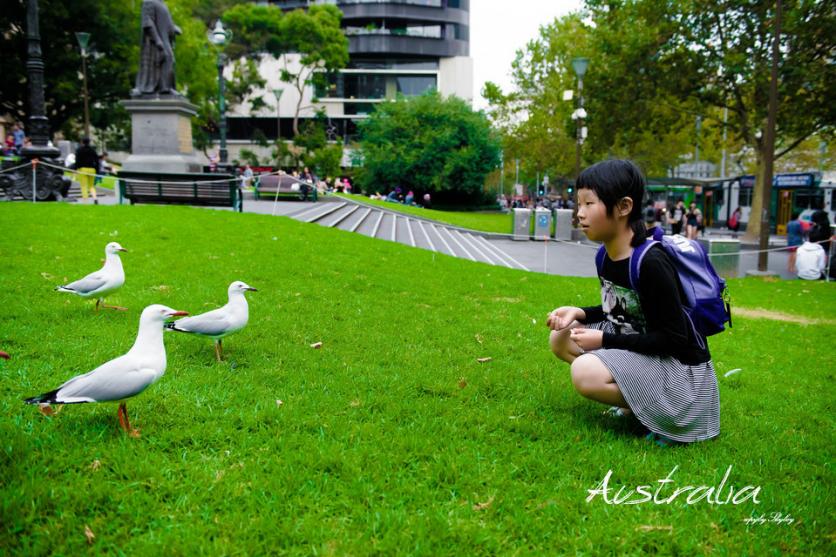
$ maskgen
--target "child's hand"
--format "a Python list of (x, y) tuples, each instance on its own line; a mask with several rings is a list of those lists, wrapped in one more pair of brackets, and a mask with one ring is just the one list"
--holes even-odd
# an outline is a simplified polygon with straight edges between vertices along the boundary
[(552, 330), (561, 330), (567, 328), (575, 321), (579, 321), (585, 318), (585, 314), (582, 309), (575, 307), (565, 306), (556, 309), (551, 312), (547, 319), (547, 326)]
[(591, 329), (586, 329), (582, 327), (575, 327), (570, 333), (570, 339), (574, 341), (578, 347), (585, 351), (600, 349), (602, 347), (603, 331)]

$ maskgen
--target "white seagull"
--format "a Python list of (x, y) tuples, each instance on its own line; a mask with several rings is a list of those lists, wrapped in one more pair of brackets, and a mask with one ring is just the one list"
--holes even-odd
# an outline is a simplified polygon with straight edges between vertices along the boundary
[(228, 303), (221, 308), (166, 324), (167, 330), (194, 334), (211, 338), (215, 340), (215, 353), (218, 362), (223, 359), (222, 338), (243, 329), (248, 323), (248, 305), (244, 293), (248, 291), (258, 291), (252, 287), (241, 281), (231, 283), (228, 289)]
[(134, 345), (126, 354), (105, 363), (90, 372), (74, 377), (56, 389), (24, 400), (29, 404), (39, 404), (41, 412), (48, 415), (55, 414), (49, 404), (68, 404), (119, 401), (118, 416), (121, 427), (134, 438), (139, 436), (138, 430), (131, 428), (124, 400), (139, 394), (156, 381), (164, 374), (166, 367), (166, 355), (163, 339), (163, 325), (166, 319), (177, 316), (186, 316), (188, 312), (178, 311), (164, 305), (152, 305), (145, 308), (140, 317), (138, 333)]
[(72, 293), (83, 298), (97, 297), (95, 311), (98, 311), (100, 303), (104, 308), (120, 310), (126, 310), (126, 308), (117, 306), (108, 306), (103, 303), (105, 297), (118, 289), (124, 284), (125, 276), (121, 260), (117, 252), (128, 252), (118, 242), (110, 242), (105, 248), (106, 259), (103, 268), (69, 284), (56, 287), (56, 291)]

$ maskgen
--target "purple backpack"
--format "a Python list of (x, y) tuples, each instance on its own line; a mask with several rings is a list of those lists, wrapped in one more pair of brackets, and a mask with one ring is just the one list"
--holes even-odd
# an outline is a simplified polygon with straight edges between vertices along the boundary
[[(682, 301), (686, 316), (694, 331), (701, 348), (705, 348), (702, 338), (724, 331), (726, 322), (732, 325), (725, 280), (718, 276), (705, 251), (700, 243), (680, 235), (666, 236), (660, 228), (654, 227), (648, 231), (653, 237), (634, 249), (629, 261), (629, 277), (631, 288), (638, 291), (641, 262), (648, 249), (658, 243), (668, 255), (679, 277), (685, 297)], [(602, 244), (596, 255), (596, 266), (600, 276), (606, 251)]]

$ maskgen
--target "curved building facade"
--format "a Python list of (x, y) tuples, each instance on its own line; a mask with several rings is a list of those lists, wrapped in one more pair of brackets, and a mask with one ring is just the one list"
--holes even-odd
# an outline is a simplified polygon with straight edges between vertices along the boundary
[[(470, 0), (271, 0), (258, 3), (275, 5), (285, 11), (304, 9), (316, 3), (334, 4), (343, 11), (342, 28), (349, 41), (349, 61), (345, 69), (328, 76), (326, 87), (305, 94), (301, 104), (312, 107), (302, 116), (313, 116), (312, 100), (316, 99), (334, 125), (335, 135), (351, 137), (357, 121), (374, 109), (375, 104), (401, 95), (414, 96), (435, 89), (445, 96), (454, 95), (472, 103), (473, 93), (472, 60), (469, 55), (470, 20), (469, 15)], [(235, 139), (249, 136), (252, 125), (258, 125), (260, 133), (270, 138), (279, 135), (289, 139), (289, 119), (298, 100), (298, 95), (275, 77), (278, 61), (263, 63), (262, 74), (268, 81), (267, 91), (284, 90), (277, 99), (278, 113), (267, 117), (254, 114), (230, 118), (230, 132)]]

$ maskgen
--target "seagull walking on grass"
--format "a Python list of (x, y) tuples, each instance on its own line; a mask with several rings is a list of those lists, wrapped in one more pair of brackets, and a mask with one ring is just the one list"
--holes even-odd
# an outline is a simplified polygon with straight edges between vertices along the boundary
[(126, 354), (105, 363), (90, 372), (74, 377), (56, 389), (24, 400), (29, 404), (39, 404), (41, 412), (47, 415), (55, 414), (49, 404), (69, 404), (119, 401), (118, 416), (121, 428), (132, 437), (139, 437), (139, 432), (130, 426), (126, 406), (125, 399), (138, 395), (162, 376), (166, 368), (166, 355), (163, 339), (163, 323), (170, 318), (189, 314), (163, 305), (152, 305), (145, 308), (141, 315), (136, 339), (134, 345)]
[(215, 340), (215, 354), (218, 362), (223, 359), (222, 339), (244, 328), (248, 321), (248, 305), (244, 293), (248, 291), (258, 291), (252, 287), (241, 281), (231, 283), (228, 289), (228, 303), (221, 308), (166, 324), (167, 330), (194, 334), (211, 338)]
[(118, 289), (124, 284), (125, 276), (119, 252), (128, 252), (118, 242), (110, 242), (105, 248), (106, 259), (103, 268), (69, 284), (56, 287), (56, 291), (72, 293), (83, 298), (97, 298), (95, 309), (97, 313), (100, 305), (105, 308), (125, 311), (124, 307), (104, 305), (104, 298)]

